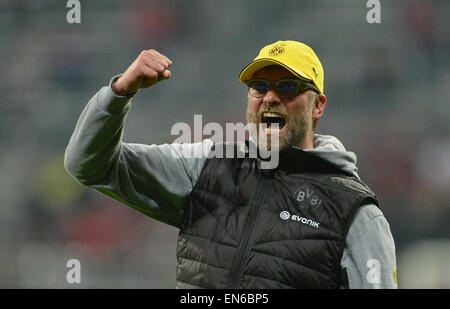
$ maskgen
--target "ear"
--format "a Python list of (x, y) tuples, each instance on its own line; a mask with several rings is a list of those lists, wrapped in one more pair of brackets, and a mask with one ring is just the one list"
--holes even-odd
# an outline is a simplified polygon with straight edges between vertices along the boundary
[(324, 112), (326, 105), (326, 96), (322, 94), (318, 94), (316, 97), (314, 104), (313, 110), (313, 114), (312, 118), (313, 120), (317, 120), (321, 118)]

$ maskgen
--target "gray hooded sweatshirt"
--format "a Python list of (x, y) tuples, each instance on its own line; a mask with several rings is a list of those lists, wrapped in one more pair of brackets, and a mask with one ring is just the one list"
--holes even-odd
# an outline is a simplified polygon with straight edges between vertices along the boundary
[[(207, 158), (206, 149), (210, 149), (213, 143), (209, 138), (198, 143), (149, 145), (122, 142), (124, 122), (130, 108), (132, 96), (116, 96), (111, 88), (111, 84), (118, 76), (111, 80), (109, 86), (101, 88), (90, 100), (80, 116), (65, 153), (65, 168), (78, 182), (103, 193), (155, 219), (173, 217), (174, 212), (181, 215), (183, 205), (196, 183)], [(348, 231), (341, 266), (346, 269), (350, 288), (397, 288), (396, 277), (396, 261), (394, 241), (387, 221), (378, 207), (369, 203), (359, 208)], [(347, 151), (339, 140), (333, 136), (315, 134), (312, 150), (305, 150), (326, 160), (337, 167), (358, 177), (355, 153)]]

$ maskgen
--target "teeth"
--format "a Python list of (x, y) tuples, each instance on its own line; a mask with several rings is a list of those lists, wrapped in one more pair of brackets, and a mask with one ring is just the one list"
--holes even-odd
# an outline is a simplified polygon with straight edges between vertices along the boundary
[(264, 112), (263, 115), (263, 117), (277, 117), (284, 118), (283, 116), (277, 113), (271, 112)]
[(264, 129), (265, 133), (278, 132), (281, 130), (278, 128), (277, 129), (270, 127), (265, 127)]

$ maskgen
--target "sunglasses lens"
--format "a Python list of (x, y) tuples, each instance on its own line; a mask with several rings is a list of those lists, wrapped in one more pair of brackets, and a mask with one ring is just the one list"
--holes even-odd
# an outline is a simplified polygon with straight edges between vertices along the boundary
[[(288, 99), (290, 100), (294, 98), (299, 94), (309, 89), (314, 89), (307, 83), (297, 80), (280, 80), (274, 84), (276, 84), (276, 89), (281, 98)], [(260, 98), (266, 95), (270, 88), (271, 83), (269, 81), (261, 80), (248, 81), (247, 86), (248, 84), (250, 94), (255, 97)]]
[(248, 84), (250, 92), (250, 94), (257, 97), (261, 97), (265, 95), (267, 92), (269, 88), (268, 84), (261, 81), (254, 81)]
[(287, 98), (292, 98), (296, 96), (298, 94), (299, 84), (294, 81), (281, 81), (278, 85), (277, 89), (280, 96)]

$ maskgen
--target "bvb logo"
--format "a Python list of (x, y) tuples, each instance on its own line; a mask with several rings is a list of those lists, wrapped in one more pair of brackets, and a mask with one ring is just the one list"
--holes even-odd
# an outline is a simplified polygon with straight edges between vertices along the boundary
[(284, 50), (283, 45), (278, 45), (274, 47), (269, 51), (269, 54), (272, 56), (277, 56), (283, 54), (285, 52), (285, 48)]
[(313, 210), (320, 206), (322, 203), (322, 201), (316, 193), (310, 188), (306, 186), (305, 186), (296, 190), (294, 194), (294, 198), (299, 204), (300, 208), (307, 210)]

